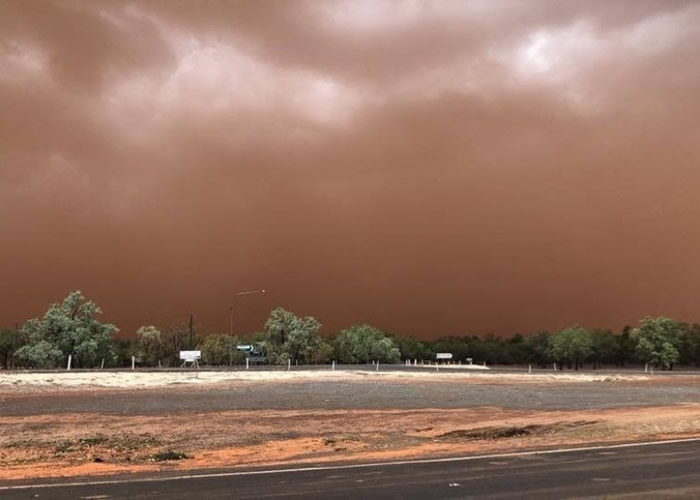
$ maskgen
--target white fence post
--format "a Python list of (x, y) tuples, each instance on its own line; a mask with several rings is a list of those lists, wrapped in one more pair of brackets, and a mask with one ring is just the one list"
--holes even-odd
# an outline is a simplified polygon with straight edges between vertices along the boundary
[(67, 364), (67, 370), (69, 370), (71, 369), (72, 355), (69, 354)]
[(135, 370), (135, 356), (132, 356), (132, 370)]
[(336, 370), (335, 369), (336, 362), (334, 361), (332, 361), (332, 371)]
[(250, 358), (246, 357), (246, 370), (250, 369), (249, 368), (249, 359)]
[(292, 370), (291, 369), (291, 358), (289, 358), (288, 361), (288, 371)]

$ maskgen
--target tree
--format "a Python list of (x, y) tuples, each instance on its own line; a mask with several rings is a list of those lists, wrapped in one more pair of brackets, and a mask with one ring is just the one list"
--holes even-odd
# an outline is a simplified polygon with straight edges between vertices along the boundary
[(553, 336), (550, 340), (549, 352), (551, 357), (562, 362), (574, 363), (575, 369), (578, 370), (580, 363), (592, 353), (592, 341), (590, 333), (584, 328), (578, 325), (574, 325), (565, 329)]
[(681, 355), (681, 362), (687, 364), (693, 364), (697, 367), (700, 366), (700, 324), (694, 323), (692, 325), (688, 325), (684, 330), (682, 342)]
[(612, 331), (605, 329), (594, 329), (591, 333), (592, 346), (591, 357), (594, 365), (594, 369), (599, 367), (605, 363), (616, 363), (619, 357), (620, 344)]
[(627, 362), (631, 361), (634, 357), (634, 351), (635, 349), (634, 342), (631, 337), (632, 327), (626, 324), (621, 333), (617, 338), (618, 346), (618, 358), (617, 362), (620, 366), (624, 367)]
[(470, 337), (466, 336), (462, 337), (452, 336), (435, 339), (431, 344), (430, 349), (431, 354), (436, 353), (452, 353), (454, 360), (465, 360), (466, 358), (481, 359), (485, 359), (483, 345), (478, 337)]
[(414, 337), (398, 337), (394, 339), (398, 345), (402, 359), (415, 360), (423, 360), (432, 358), (433, 354), (424, 343), (418, 340)]
[(22, 333), (27, 339), (27, 344), (16, 351), (16, 356), (30, 366), (40, 368), (52, 368), (64, 363), (70, 354), (72, 357), (74, 366), (82, 367), (95, 366), (103, 359), (112, 362), (113, 354), (111, 338), (118, 330), (114, 325), (100, 323), (95, 317), (103, 312), (95, 303), (89, 300), (79, 291), (73, 291), (60, 303), (52, 304), (42, 319), (32, 319), (26, 322), (22, 329)]
[(246, 354), (237, 350), (237, 345), (240, 343), (238, 337), (222, 334), (210, 334), (197, 346), (201, 352), (203, 362), (209, 365), (222, 366), (231, 363), (239, 364), (245, 362)]
[(131, 367), (131, 357), (136, 343), (136, 339), (116, 338), (113, 341), (113, 350), (115, 355), (113, 361), (114, 366), (121, 367)]
[(189, 341), (189, 330), (187, 325), (183, 324), (175, 324), (166, 328), (162, 334), (164, 350), (163, 354), (163, 358), (169, 366), (178, 366), (180, 363), (179, 355), (180, 351), (185, 350), (185, 346), (187, 346)]
[(272, 311), (264, 327), (264, 345), (265, 351), (271, 363), (284, 364), (289, 360), (293, 362), (308, 363), (314, 358), (316, 352), (322, 345), (318, 334), (321, 324), (313, 317), (300, 318), (283, 308), (279, 307)]
[(366, 324), (352, 326), (341, 331), (333, 340), (335, 355), (338, 361), (342, 363), (367, 363), (371, 361), (376, 361), (384, 363), (398, 363), (401, 358), (401, 353), (393, 338), (388, 336), (376, 328)]
[(517, 333), (506, 341), (504, 348), (504, 359), (501, 361), (507, 364), (524, 364), (529, 360), (526, 349), (525, 338), (522, 334)]
[(333, 347), (324, 339), (320, 339), (314, 351), (312, 351), (309, 362), (316, 364), (322, 364), (329, 363), (332, 359), (334, 351)]
[(544, 331), (525, 337), (523, 347), (526, 359), (543, 367), (547, 365), (551, 360), (550, 352), (549, 348), (551, 335), (549, 332)]
[(499, 364), (504, 362), (505, 344), (502, 338), (496, 336), (492, 333), (490, 333), (485, 335), (482, 340), (477, 337), (472, 340), (472, 344), (474, 347), (479, 346), (479, 349), (473, 349), (477, 352), (480, 352), (478, 359), (485, 361), (489, 364)]
[(657, 367), (668, 368), (672, 369), (673, 364), (679, 361), (679, 348), (683, 329), (680, 322), (666, 317), (659, 317), (655, 318), (647, 316), (640, 321), (640, 326), (632, 331), (631, 337), (635, 343), (635, 354), (644, 362), (649, 363)]
[(137, 337), (133, 352), (135, 357), (143, 364), (150, 366), (155, 366), (158, 362), (162, 360), (164, 352), (164, 345), (161, 332), (154, 326), (142, 326), (136, 331)]
[(24, 343), (21, 333), (19, 331), (10, 329), (2, 329), (0, 332), (0, 361), (2, 362), (1, 366), (6, 369), (12, 368), (13, 364), (14, 354)]

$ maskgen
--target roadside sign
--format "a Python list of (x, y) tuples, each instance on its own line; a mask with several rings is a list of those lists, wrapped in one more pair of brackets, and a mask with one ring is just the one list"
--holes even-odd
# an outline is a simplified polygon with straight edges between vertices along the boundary
[(184, 361), (191, 362), (201, 359), (201, 351), (197, 350), (195, 351), (180, 351), (179, 355), (179, 359)]
[(453, 358), (453, 357), (452, 353), (436, 353), (436, 359), (440, 360), (442, 359), (449, 360)]
[(201, 357), (201, 351), (197, 350), (192, 350), (190, 351), (180, 351), (179, 357), (183, 362), (181, 366), (182, 367), (189, 365), (199, 369), (199, 364), (198, 362)]

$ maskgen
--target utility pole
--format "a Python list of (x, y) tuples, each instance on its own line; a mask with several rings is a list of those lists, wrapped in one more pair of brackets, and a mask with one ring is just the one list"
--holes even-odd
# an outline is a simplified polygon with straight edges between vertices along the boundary
[(194, 338), (193, 337), (193, 313), (189, 313), (189, 349), (192, 350), (194, 349), (193, 342)]
[[(229, 328), (229, 335), (231, 339), (231, 343), (232, 341), (233, 337), (233, 317), (234, 309), (232, 304), (230, 307)], [(232, 343), (229, 346), (229, 367), (232, 367), (232, 359), (233, 345)]]

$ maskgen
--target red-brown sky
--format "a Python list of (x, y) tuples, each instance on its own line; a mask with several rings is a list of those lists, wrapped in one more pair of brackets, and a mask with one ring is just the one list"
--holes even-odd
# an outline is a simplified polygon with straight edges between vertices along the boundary
[(106, 316), (128, 334), (142, 323), (173, 321), (192, 311), (203, 331), (227, 331), (231, 299), (237, 291), (267, 287), (269, 296), (237, 299), (237, 330), (260, 329), (268, 310), (277, 305), (317, 317), (329, 331), (358, 321), (427, 338), (441, 334), (528, 332), (576, 323), (617, 328), (652, 313), (690, 321), (700, 318), (700, 2), (667, 0), (435, 1), (87, 1), (3, 0), (0, 11), (0, 326), (37, 315), (75, 288), (100, 303)]

